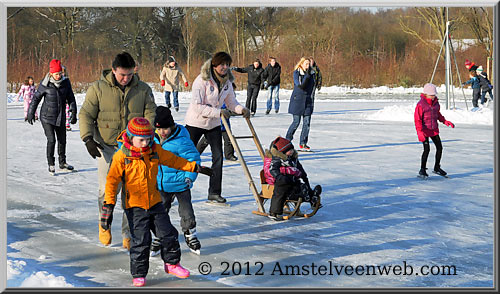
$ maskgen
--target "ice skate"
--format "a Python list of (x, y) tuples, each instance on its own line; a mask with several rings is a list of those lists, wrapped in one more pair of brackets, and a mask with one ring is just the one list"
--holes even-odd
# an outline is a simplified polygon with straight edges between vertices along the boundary
[(198, 239), (197, 237), (196, 228), (193, 228), (183, 233), (185, 234), (184, 235), (185, 239), (187, 245), (192, 252), (198, 255), (202, 254), (201, 253), (200, 248), (201, 250), (201, 244)]
[(426, 168), (421, 168), (419, 172), (419, 173), (418, 177), (423, 179), (427, 179), (429, 176), (426, 172)]

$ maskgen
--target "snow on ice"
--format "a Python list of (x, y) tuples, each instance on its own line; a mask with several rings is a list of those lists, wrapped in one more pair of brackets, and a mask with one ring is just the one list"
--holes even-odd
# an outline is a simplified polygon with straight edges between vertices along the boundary
[[(191, 278), (181, 280), (164, 273), (161, 258), (151, 257), (147, 287), (309, 287), (329, 288), (426, 287), (493, 287), (493, 184), (494, 180), (493, 103), (477, 112), (471, 112), (471, 90), (465, 89), (466, 107), (461, 89), (454, 89), (453, 109), (445, 110), (443, 85), (438, 89), (443, 115), (457, 126), (453, 129), (440, 124), (443, 152), (442, 167), (451, 177), (446, 179), (433, 174), (425, 181), (417, 178), (423, 146), (417, 140), (412, 115), (422, 88), (400, 88), (380, 87), (365, 89), (346, 87), (326, 87), (316, 96), (315, 111), (312, 117), (309, 145), (316, 152), (299, 155), (313, 185), (322, 184), (322, 207), (314, 217), (307, 219), (294, 218), (283, 223), (250, 213), (257, 207), (242, 168), (238, 163), (224, 161), (223, 194), (232, 205), (228, 209), (206, 205), (208, 179), (200, 175), (192, 191), (199, 237), (202, 244), (201, 257), (190, 253), (181, 235), (182, 264), (191, 271)], [(79, 172), (48, 174), (45, 153), (46, 140), (39, 122), (32, 126), (24, 122), (22, 102), (15, 102), (15, 92), (7, 95), (7, 287), (132, 287), (127, 252), (121, 248), (120, 221), (122, 209), (116, 208), (112, 246), (100, 246), (97, 235), (97, 164), (88, 154), (79, 136), (78, 123), (68, 132), (67, 159)], [(280, 89), (281, 113), (264, 115), (267, 91), (259, 93), (257, 114), (252, 121), (264, 149), (278, 135), (284, 136), (292, 118), (287, 112), (290, 90)], [(427, 267), (436, 271), (457, 270), (451, 275), (398, 275), (393, 272), (387, 275), (356, 275), (356, 266), (412, 266), (415, 272)], [(258, 190), (262, 161), (252, 140), (238, 140), (239, 144)], [(172, 113), (177, 123), (182, 124), (191, 93), (180, 93), (180, 111)], [(237, 135), (249, 134), (248, 128), (240, 117), (231, 118), (232, 131)], [(179, 219), (175, 203), (170, 214), (173, 223), (179, 230)], [(212, 271), (207, 275), (200, 274), (200, 263), (211, 264)], [(433, 167), (435, 150), (432, 143), (427, 167)], [(157, 104), (165, 105), (163, 93), (154, 92)], [(237, 99), (244, 105), (247, 91), (237, 91)], [(201, 156), (204, 164), (210, 164), (210, 148)], [(83, 103), (85, 94), (76, 94), (78, 108)], [(301, 129), (298, 128), (293, 142), (297, 147)], [(319, 266), (325, 266), (326, 274), (318, 273)]]

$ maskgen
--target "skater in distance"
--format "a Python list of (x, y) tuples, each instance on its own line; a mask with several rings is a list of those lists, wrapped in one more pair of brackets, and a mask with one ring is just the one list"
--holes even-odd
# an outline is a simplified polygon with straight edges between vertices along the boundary
[(70, 123), (74, 125), (77, 121), (77, 108), (75, 99), (69, 79), (63, 77), (62, 70), (61, 61), (56, 59), (51, 59), (49, 67), (49, 71), (39, 85), (29, 106), (27, 117), (27, 121), (32, 125), (35, 120), (36, 110), (42, 98), (44, 98), (39, 117), (47, 140), (46, 153), (48, 164), (48, 170), (51, 174), (55, 174), (55, 159), (54, 155), (56, 142), (57, 137), (58, 160), (60, 169), (73, 170), (74, 168), (66, 162), (66, 115), (65, 108), (68, 103), (71, 113)]
[(438, 101), (436, 86), (430, 83), (424, 85), (423, 93), (420, 95), (421, 100), (417, 103), (414, 114), (414, 119), (418, 140), (423, 143), (423, 147), (424, 149), (421, 158), (421, 168), (419, 172), (419, 177), (426, 179), (428, 176), (426, 169), (427, 160), (430, 150), (429, 137), (431, 138), (436, 148), (435, 161), (433, 171), (435, 173), (442, 176), (446, 176), (448, 174), (441, 168), (440, 164), (443, 148), (439, 134), (438, 121), (449, 127), (454, 128), (454, 124), (446, 119), (440, 112), (440, 105)]
[(166, 273), (172, 274), (180, 278), (187, 278), (190, 272), (179, 264), (181, 252), (178, 240), (178, 232), (172, 225), (162, 201), (161, 196), (157, 188), (157, 177), (159, 166), (164, 165), (179, 170), (204, 174), (209, 176), (213, 173), (210, 168), (201, 166), (194, 161), (189, 161), (165, 150), (153, 141), (154, 133), (153, 127), (147, 119), (142, 117), (136, 117), (129, 121), (127, 128), (120, 133), (117, 140), (119, 145), (118, 150), (113, 157), (106, 182), (105, 197), (102, 210), (100, 225), (105, 230), (111, 230), (112, 217), (118, 189), (122, 181), (127, 195), (124, 205), (124, 210), (128, 220), (132, 239), (130, 249), (130, 269), (133, 279), (134, 286), (144, 286), (149, 267), (149, 261), (151, 241), (150, 228), (154, 225), (157, 235), (161, 241), (161, 257), (164, 263), (164, 269)]

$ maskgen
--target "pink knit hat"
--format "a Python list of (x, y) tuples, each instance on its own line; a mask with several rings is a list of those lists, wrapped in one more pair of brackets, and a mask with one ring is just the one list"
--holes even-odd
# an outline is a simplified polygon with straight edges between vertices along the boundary
[(426, 83), (428, 84), (425, 84), (423, 89), (423, 93), (427, 95), (437, 95), (437, 91), (436, 86), (431, 83)]

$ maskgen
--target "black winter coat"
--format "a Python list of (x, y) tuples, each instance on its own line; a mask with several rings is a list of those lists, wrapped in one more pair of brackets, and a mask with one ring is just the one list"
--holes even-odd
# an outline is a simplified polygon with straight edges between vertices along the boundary
[(479, 80), (481, 90), (486, 91), (490, 90), (492, 89), (491, 84), (492, 83), (488, 80), (487, 75), (486, 73), (481, 74), (483, 75), (479, 74), (477, 76)]
[(71, 85), (70, 80), (66, 78), (62, 81), (58, 89), (53, 83), (49, 82), (48, 76), (42, 80), (37, 89), (29, 106), (28, 115), (33, 115), (35, 112), (42, 98), (45, 98), (40, 110), (39, 117), (42, 122), (57, 126), (64, 126), (66, 121), (66, 103), (69, 104), (70, 111), (76, 113), (77, 109), (74, 94)]
[(253, 64), (250, 65), (244, 68), (235, 67), (235, 71), (242, 73), (248, 73), (248, 84), (257, 85), (260, 87), (264, 80), (263, 77), (264, 70), (261, 63), (259, 63), (259, 65), (256, 69)]
[(280, 84), (281, 67), (279, 63), (277, 62), (276, 62), (274, 67), (272, 67), (269, 63), (265, 70), (264, 75), (264, 79), (268, 81), (268, 86), (275, 86)]

